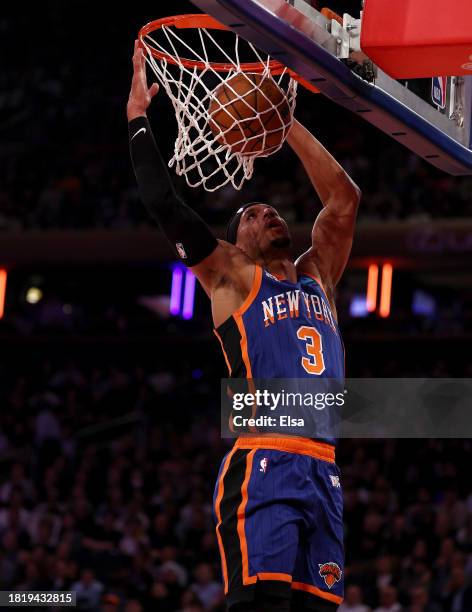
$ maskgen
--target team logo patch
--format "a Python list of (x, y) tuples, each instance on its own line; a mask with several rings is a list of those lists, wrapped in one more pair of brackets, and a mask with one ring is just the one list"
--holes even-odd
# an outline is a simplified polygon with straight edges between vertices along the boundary
[(319, 564), (319, 574), (324, 580), (328, 588), (331, 589), (335, 583), (340, 581), (342, 576), (342, 571), (337, 563), (333, 562), (326, 562), (328, 563)]
[(181, 259), (186, 259), (187, 257), (187, 255), (182, 243), (176, 243), (176, 246), (175, 244), (178, 253)]
[(260, 462), (260, 466), (259, 471), (264, 473), (264, 475), (267, 471), (268, 464), (268, 460), (265, 456)]

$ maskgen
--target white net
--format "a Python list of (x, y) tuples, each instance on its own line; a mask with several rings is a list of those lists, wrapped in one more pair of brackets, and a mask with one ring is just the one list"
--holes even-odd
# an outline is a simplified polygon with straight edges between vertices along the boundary
[[(193, 187), (202, 186), (210, 193), (229, 183), (237, 190), (252, 176), (255, 158), (271, 155), (281, 148), (292, 124), (296, 98), (297, 83), (281, 64), (261, 55), (253, 45), (231, 32), (204, 28), (177, 30), (173, 25), (165, 25), (141, 38), (147, 49), (147, 61), (172, 102), (178, 126), (173, 155), (169, 162), (178, 175), (184, 175), (188, 184)], [(227, 51), (228, 47), (233, 49), (232, 58)]]

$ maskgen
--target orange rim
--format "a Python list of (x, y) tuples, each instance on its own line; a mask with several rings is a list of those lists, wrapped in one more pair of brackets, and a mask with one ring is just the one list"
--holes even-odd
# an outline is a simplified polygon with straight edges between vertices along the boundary
[[(217, 30), (232, 31), (228, 27), (222, 24), (209, 15), (205, 14), (189, 14), (163, 18), (150, 22), (142, 27), (138, 35), (139, 39), (144, 46), (149, 50), (153, 57), (161, 61), (164, 60), (175, 65), (181, 64), (188, 68), (195, 68), (199, 70), (203, 70), (208, 66), (205, 62), (183, 58), (177, 59), (169, 53), (162, 52), (149, 46), (145, 43), (144, 38), (150, 34), (166, 26), (173, 26), (179, 29), (198, 29), (203, 28)], [(260, 74), (266, 71), (267, 67), (274, 76), (280, 74), (286, 69), (284, 65), (275, 60), (271, 60), (268, 64), (260, 62), (242, 63), (239, 67), (242, 71)], [(235, 67), (233, 63), (209, 62), (212, 68), (217, 72), (231, 72)], [(296, 76), (290, 71), (288, 71), (291, 76)]]

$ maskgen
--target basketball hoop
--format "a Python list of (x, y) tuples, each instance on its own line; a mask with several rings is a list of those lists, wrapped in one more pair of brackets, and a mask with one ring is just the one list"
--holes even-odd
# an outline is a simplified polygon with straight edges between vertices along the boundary
[[(169, 167), (174, 167), (177, 174), (184, 177), (191, 187), (202, 186), (211, 193), (229, 183), (236, 189), (240, 189), (246, 179), (250, 179), (253, 173), (255, 158), (268, 156), (281, 148), (293, 122), (297, 85), (296, 76), (279, 62), (261, 54), (254, 46), (208, 15), (196, 14), (167, 17), (148, 23), (139, 31), (139, 39), (146, 51), (146, 59), (171, 101), (176, 115), (178, 131)], [(234, 153), (234, 141), (231, 145), (225, 144), (225, 133), (231, 130), (234, 136), (234, 125), (220, 128), (220, 133), (215, 133), (215, 122), (211, 121), (214, 113), (208, 111), (218, 103), (220, 111), (230, 104), (221, 102), (214, 93), (222, 84), (232, 92), (232, 103), (236, 96), (243, 104), (247, 104), (228, 82), (238, 74), (256, 74), (274, 81), (284, 94), (284, 103), (289, 105), (289, 116), (282, 115), (278, 107), (280, 103), (272, 103), (259, 85), (261, 79), (251, 79), (252, 91), (263, 97), (273, 113), (277, 113), (279, 120), (280, 143), (268, 151), (264, 150), (265, 141), (275, 130), (267, 130), (262, 137), (258, 135), (256, 145), (261, 141), (261, 146), (250, 147), (251, 154)], [(260, 113), (252, 109), (256, 121)], [(232, 55), (228, 51), (228, 40), (233, 50)], [(251, 139), (242, 133), (241, 138), (247, 140)]]

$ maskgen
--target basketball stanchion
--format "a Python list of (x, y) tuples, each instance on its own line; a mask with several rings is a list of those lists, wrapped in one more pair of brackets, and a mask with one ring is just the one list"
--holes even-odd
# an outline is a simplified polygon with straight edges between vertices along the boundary
[[(472, 4), (470, 0), (452, 0), (446, 10), (432, 10), (429, 0), (405, 0), (399, 3), (388, 0), (367, 0), (358, 4), (353, 16), (345, 12), (342, 16), (327, 8), (317, 10), (324, 3), (305, 0), (191, 0), (193, 4), (246, 40), (297, 73), (294, 78), (308, 88), (316, 86), (321, 94), (377, 128), (431, 164), (453, 175), (472, 175), (472, 28)], [(431, 77), (431, 81), (420, 83), (417, 78)]]

